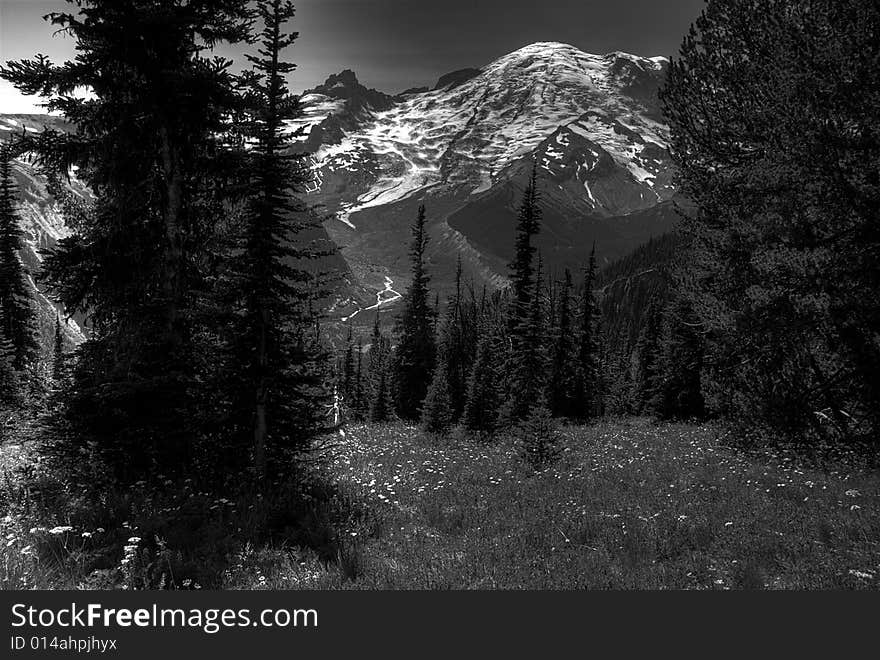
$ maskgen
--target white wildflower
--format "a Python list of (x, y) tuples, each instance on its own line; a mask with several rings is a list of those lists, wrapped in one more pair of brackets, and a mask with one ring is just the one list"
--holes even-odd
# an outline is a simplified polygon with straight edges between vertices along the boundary
[(863, 571), (851, 569), (849, 572), (849, 574), (861, 579), (866, 580), (870, 580), (874, 579), (875, 575), (872, 571)]
[(49, 534), (58, 535), (66, 533), (72, 531), (73, 528), (70, 526), (57, 526), (49, 530)]

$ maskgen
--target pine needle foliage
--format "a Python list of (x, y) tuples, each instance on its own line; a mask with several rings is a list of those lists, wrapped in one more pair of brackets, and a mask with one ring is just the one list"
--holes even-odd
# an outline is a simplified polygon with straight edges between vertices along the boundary
[(252, 146), (245, 161), (250, 172), (245, 203), (243, 248), (237, 265), (242, 308), (235, 340), (236, 363), (242, 364), (243, 386), (237, 397), (242, 409), (237, 418), (251, 420), (253, 469), (258, 479), (264, 478), (271, 458), (279, 459), (309, 453), (311, 441), (323, 431), (324, 407), (331, 397), (325, 382), (327, 363), (325, 352), (313, 338), (314, 304), (320, 293), (315, 263), (331, 254), (330, 247), (315, 240), (317, 220), (302, 199), (311, 175), (304, 155), (292, 153), (293, 139), (286, 130), (287, 122), (301, 115), (298, 99), (289, 92), (285, 77), (296, 69), (294, 64), (283, 61), (283, 52), (296, 42), (298, 34), (285, 29), (295, 14), (294, 3), (281, 0), (258, 1), (256, 11), (263, 28), (258, 32), (258, 55), (246, 55), (253, 67), (242, 76), (248, 119), (242, 130)]
[(421, 205), (418, 210), (417, 218), (411, 229), (412, 237), (410, 252), (412, 281), (404, 297), (404, 308), (397, 324), (398, 343), (393, 363), (393, 371), (396, 412), (402, 419), (416, 421), (420, 418), (421, 408), (433, 375), (436, 356), (435, 333), (435, 313), (429, 298), (430, 277), (426, 270), (427, 249), (429, 238), (427, 231), (425, 206)]
[[(44, 262), (44, 283), (69, 314), (86, 313), (91, 337), (80, 349), (56, 428), (56, 450), (76, 460), (87, 450), (121, 480), (135, 481), (157, 475), (193, 475), (201, 415), (193, 413), (200, 381), (196, 333), (198, 301), (203, 287), (204, 244), (218, 223), (224, 144), (228, 118), (238, 102), (229, 61), (205, 54), (218, 43), (240, 43), (249, 39), (250, 11), (235, 0), (80, 0), (70, 3), (72, 11), (48, 14), (47, 20), (75, 41), (76, 56), (57, 66), (43, 56), (5, 64), (0, 74), (24, 93), (45, 96), (48, 110), (62, 115), (76, 130), (70, 133), (49, 130), (22, 138), (21, 148), (36, 154), (37, 164), (56, 183), (66, 178), (74, 165), (95, 201), (72, 216), (73, 236), (62, 240)], [(85, 99), (74, 93), (81, 88), (91, 89), (92, 97)]]
[(36, 361), (40, 352), (33, 286), (30, 282), (27, 270), (21, 258), (23, 246), (23, 236), (17, 211), (17, 195), (12, 173), (12, 149), (8, 146), (0, 146), (0, 322), (0, 339), (8, 341), (12, 348), (11, 365), (19, 373)]

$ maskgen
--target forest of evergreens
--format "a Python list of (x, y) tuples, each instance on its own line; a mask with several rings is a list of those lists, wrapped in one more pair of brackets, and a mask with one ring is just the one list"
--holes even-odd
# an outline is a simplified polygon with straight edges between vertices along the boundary
[[(45, 496), (68, 494), (152, 521), (154, 555), (165, 551), (159, 537), (175, 537), (183, 547), (217, 542), (221, 531), (199, 527), (197, 511), (175, 503), (143, 505), (138, 492), (196, 493), (210, 503), (221, 497), (267, 503), (244, 527), (253, 538), (271, 538), (282, 529), (286, 539), (331, 554), (340, 551), (331, 526), (333, 487), (321, 469), (348, 424), (413, 423), (439, 442), (454, 437), (512, 447), (527, 469), (540, 473), (560, 458), (564, 427), (635, 416), (665, 421), (712, 421), (741, 443), (853, 448), (874, 453), (880, 420), (880, 79), (880, 7), (857, 0), (712, 0), (686, 39), (661, 92), (682, 194), (688, 199), (677, 231), (656, 237), (629, 256), (599, 269), (600, 244), (575, 272), (548, 267), (535, 246), (543, 212), (537, 163), (515, 213), (514, 255), (503, 290), (464, 276), (461, 262), (450, 299), (435, 302), (429, 253), (429, 199), (412, 220), (411, 279), (390, 332), (380, 322), (381, 304), (370, 336), (344, 327), (344, 345), (334, 345), (327, 309), (335, 296), (334, 247), (306, 199), (310, 160), (297, 152), (286, 122), (300, 116), (299, 98), (289, 91), (292, 2), (260, 0), (255, 11), (236, 1), (87, 0), (47, 20), (76, 40), (77, 58), (59, 66), (42, 57), (3, 64), (0, 75), (26, 94), (38, 94), (76, 130), (23, 133), (2, 145), (0, 156), (0, 405), (3, 439), (33, 444), (54, 485), (39, 484)], [(72, 234), (46, 253), (39, 273), (25, 267), (12, 162), (26, 154), (45, 178)], [(52, 346), (40, 346), (34, 281), (61, 309)], [(88, 339), (68, 353), (60, 326), (75, 313), (87, 318)], [(249, 46), (248, 66), (240, 73), (211, 50), (219, 44)], [(94, 199), (71, 194), (66, 183), (74, 170)], [(155, 575), (137, 586), (159, 586)]]

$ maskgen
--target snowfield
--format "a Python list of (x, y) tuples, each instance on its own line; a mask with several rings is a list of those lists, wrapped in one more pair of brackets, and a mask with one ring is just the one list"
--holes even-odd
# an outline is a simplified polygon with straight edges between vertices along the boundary
[[(623, 53), (592, 55), (566, 44), (549, 42), (528, 45), (484, 67), (479, 75), (462, 84), (404, 97), (389, 110), (377, 112), (336, 144), (322, 146), (314, 155), (319, 171), (358, 173), (367, 158), (379, 161), (380, 173), (367, 191), (339, 204), (337, 219), (355, 228), (350, 219), (356, 211), (400, 201), (434, 186), (452, 184), (469, 186), (473, 195), (489, 190), (502, 172), (515, 161), (531, 153), (562, 127), (556, 146), (545, 151), (539, 164), (549, 172), (564, 166), (569, 132), (587, 139), (630, 173), (634, 181), (651, 189), (664, 164), (658, 161), (651, 151), (667, 149), (668, 132), (665, 126), (649, 116), (644, 103), (627, 91), (642, 80), (660, 77), (669, 61), (661, 57), (645, 58)], [(302, 101), (312, 105), (300, 125), (306, 127), (340, 109), (339, 103), (322, 95), (307, 95)], [(594, 167), (599, 154), (594, 153), (578, 164), (584, 173)], [(596, 203), (587, 183), (583, 194)]]

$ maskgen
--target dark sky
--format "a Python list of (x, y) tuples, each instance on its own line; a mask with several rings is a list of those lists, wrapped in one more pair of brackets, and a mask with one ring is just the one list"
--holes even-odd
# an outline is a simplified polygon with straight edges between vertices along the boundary
[[(647, 56), (675, 54), (688, 27), (699, 13), (706, 0), (460, 0), (299, 0), (296, 27), (302, 37), (288, 56), (300, 66), (291, 83), (296, 90), (309, 89), (343, 68), (354, 69), (364, 84), (392, 93), (411, 87), (432, 85), (440, 75), (460, 68), (480, 66), (534, 41), (562, 41), (596, 54), (619, 50)], [(52, 36), (52, 28), (39, 18), (46, 13), (70, 6), (61, 0), (0, 0), (0, 60), (24, 58), (40, 51), (59, 61), (72, 55), (71, 39)], [(0, 112), (21, 111), (22, 100), (14, 98), (6, 83), (0, 83)]]

